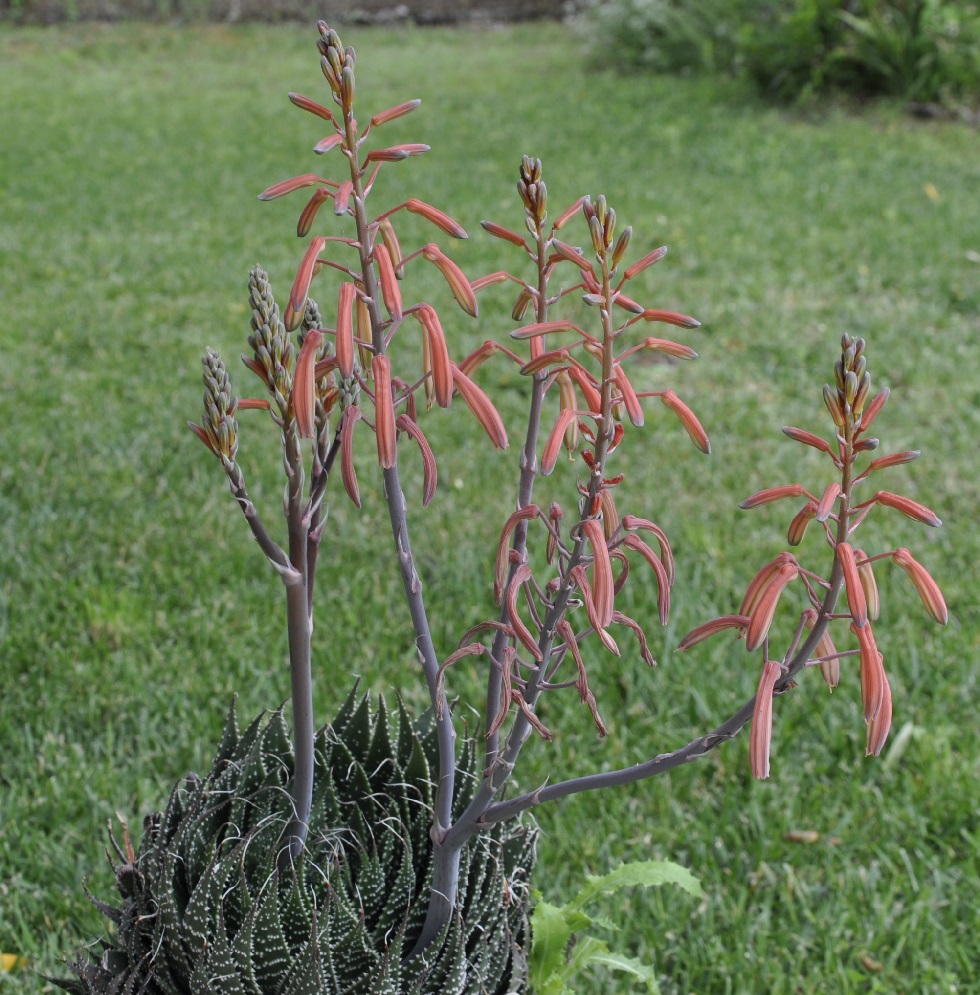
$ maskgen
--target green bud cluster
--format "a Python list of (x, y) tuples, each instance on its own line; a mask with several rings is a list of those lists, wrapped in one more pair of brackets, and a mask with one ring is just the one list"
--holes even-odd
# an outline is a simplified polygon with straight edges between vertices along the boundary
[(865, 340), (861, 338), (852, 339), (849, 334), (843, 333), (841, 343), (841, 358), (835, 365), (835, 388), (825, 384), (823, 392), (825, 403), (839, 431), (843, 431), (847, 425), (853, 426), (863, 411), (870, 394), (871, 378), (865, 353)]
[(338, 33), (322, 21), (318, 21), (320, 37), (317, 44), (321, 57), (321, 69), (332, 91), (335, 101), (347, 111), (353, 106), (355, 91), (355, 53), (353, 47), (344, 48)]
[(279, 409), (280, 413), (284, 418), (289, 407), (294, 361), (294, 348), (280, 316), (279, 308), (274, 299), (267, 273), (260, 266), (253, 266), (249, 275), (249, 294), (252, 313), (251, 320), (252, 333), (247, 339), (252, 348), (255, 361), (264, 372), (265, 382)]
[(544, 225), (547, 217), (547, 188), (542, 178), (542, 165), (540, 159), (530, 157), (525, 155), (522, 160), (518, 185), (518, 191), (526, 212), (525, 224), (531, 235), (537, 235)]
[[(616, 211), (608, 206), (604, 195), (599, 195), (594, 205), (589, 198), (584, 202), (583, 211), (589, 225), (594, 251), (600, 260), (605, 257), (608, 251), (613, 245), (616, 223)], [(617, 245), (618, 255), (620, 259), (628, 244), (631, 232), (622, 248)]]
[(207, 435), (212, 450), (227, 463), (234, 464), (238, 443), (238, 429), (236, 415), (239, 400), (232, 394), (230, 382), (225, 366), (218, 353), (208, 347), (202, 360), (204, 391), (203, 401), (204, 407), (203, 428)]

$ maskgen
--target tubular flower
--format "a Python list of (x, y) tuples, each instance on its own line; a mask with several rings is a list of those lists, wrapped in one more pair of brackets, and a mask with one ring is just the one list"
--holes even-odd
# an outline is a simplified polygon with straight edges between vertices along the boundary
[(462, 309), (472, 317), (476, 317), (478, 313), (478, 305), (476, 296), (469, 282), (458, 265), (443, 253), (435, 243), (428, 243), (422, 250), (423, 257), (434, 264), (440, 271), (448, 284), (455, 299)]
[(779, 599), (788, 584), (797, 578), (799, 571), (794, 562), (786, 562), (771, 577), (765, 587), (760, 591), (757, 604), (751, 614), (749, 625), (746, 632), (746, 647), (750, 652), (760, 648), (768, 633)]
[(861, 628), (867, 624), (868, 618), (867, 601), (856, 564), (854, 552), (850, 544), (843, 542), (837, 544), (836, 549), (837, 558), (842, 568), (846, 594), (850, 613), (856, 627)]
[(685, 635), (678, 645), (678, 651), (684, 651), (720, 632), (732, 629), (737, 629), (740, 635), (744, 632), (750, 620), (749, 616), (739, 615), (725, 615), (697, 626)]
[(396, 463), (396, 428), (392, 394), (390, 360), (387, 355), (374, 355), (372, 362), (372, 369), (375, 386), (375, 425), (379, 463), (383, 469), (391, 469)]
[(433, 453), (424, 434), (415, 421), (406, 414), (400, 414), (396, 420), (396, 427), (405, 433), (416, 442), (419, 447), (423, 461), (423, 507), (427, 506), (434, 496), (437, 484), (437, 464)]
[(358, 485), (353, 460), (353, 433), (355, 424), (361, 417), (361, 413), (357, 405), (351, 405), (345, 409), (340, 429), (341, 445), (341, 468), (342, 480), (345, 490), (356, 508), (361, 508)]
[(374, 257), (377, 263), (379, 279), (383, 299), (390, 316), (396, 320), (402, 316), (402, 300), (394, 265), (386, 245), (383, 242), (375, 245), (374, 252)]
[(643, 541), (639, 536), (631, 533), (626, 536), (623, 541), (623, 547), (639, 552), (657, 576), (658, 586), (658, 612), (661, 624), (666, 625), (668, 620), (670, 601), (670, 591), (671, 583), (667, 569), (648, 544)]
[(840, 493), (840, 484), (835, 481), (828, 485), (817, 506), (814, 517), (816, 521), (822, 523), (826, 521), (831, 515), (834, 503), (837, 499)]
[(484, 429), (496, 449), (505, 449), (509, 445), (506, 432), (499, 414), (485, 393), (471, 380), (463, 374), (455, 364), (450, 363), (454, 385), (473, 414)]
[(353, 310), (356, 293), (356, 289), (353, 283), (346, 282), (341, 284), (338, 295), (338, 311), (335, 346), (335, 352), (337, 359), (337, 365), (342, 378), (346, 379), (352, 376), (354, 368), (354, 343)]
[(866, 756), (879, 756), (889, 733), (893, 713), (892, 694), (887, 677), (882, 669), (883, 690), (881, 705), (877, 715), (867, 724)]
[(317, 354), (322, 344), (323, 336), (321, 330), (313, 329), (306, 333), (296, 364), (292, 390), (293, 398), (293, 412), (300, 438), (312, 438), (315, 434), (315, 367)]
[(874, 496), (873, 501), (899, 511), (907, 517), (936, 528), (942, 524), (941, 520), (928, 508), (906, 497), (885, 491), (878, 491)]
[(882, 663), (882, 656), (877, 648), (870, 624), (860, 627), (852, 623), (851, 630), (858, 638), (860, 649), (860, 668), (862, 699), (865, 721), (870, 722), (877, 716), (883, 702), (887, 683)]
[(773, 691), (782, 671), (778, 662), (771, 660), (766, 660), (756, 694), (750, 737), (750, 763), (753, 776), (759, 779), (769, 778), (772, 727)]
[[(839, 684), (840, 672), (839, 660), (837, 656), (837, 652), (830, 635), (829, 628), (825, 628), (814, 652), (815, 658), (822, 658), (819, 666), (824, 682), (831, 691)], [(817, 612), (812, 608), (806, 610), (803, 614), (804, 623), (808, 631), (812, 631), (817, 619)]]
[(311, 240), (302, 260), (290, 292), (289, 303), (283, 319), (287, 331), (294, 331), (301, 323), (305, 310), (306, 301), (313, 275), (318, 254), (326, 244), (326, 239), (320, 235)]
[(785, 498), (802, 496), (806, 493), (802, 484), (797, 483), (764, 489), (752, 495), (741, 502), (738, 507), (743, 510), (750, 510)]
[(880, 611), (880, 601), (878, 589), (872, 566), (863, 550), (856, 549), (854, 553), (856, 561), (862, 561), (857, 568), (860, 581), (864, 591), (868, 614), (868, 618), (873, 621), (878, 619)]
[(614, 607), (613, 574), (606, 540), (601, 523), (595, 518), (584, 521), (582, 528), (593, 552), (593, 597), (596, 608), (596, 614), (602, 628), (606, 628), (611, 624)]
[(948, 623), (948, 613), (944, 598), (940, 589), (929, 573), (911, 555), (906, 548), (898, 548), (892, 556), (895, 563), (903, 569), (912, 581), (915, 586), (924, 605), (932, 618), (942, 626)]
[(666, 390), (661, 396), (662, 403), (676, 414), (693, 442), (704, 454), (709, 455), (711, 451), (710, 443), (707, 435), (697, 418), (688, 406), (671, 390)]
[(767, 587), (770, 581), (784, 564), (797, 562), (791, 553), (785, 552), (780, 554), (772, 561), (761, 568), (750, 583), (743, 598), (738, 615), (751, 615), (754, 611), (763, 592)]
[(416, 318), (422, 326), (424, 336), (423, 365), (428, 364), (434, 400), (442, 408), (449, 407), (453, 394), (453, 368), (450, 362), (444, 333), (436, 311), (426, 303), (416, 313)]
[(494, 600), (499, 607), (502, 603), (507, 580), (507, 570), (511, 545), (511, 537), (514, 530), (521, 521), (526, 522), (538, 516), (540, 510), (536, 504), (530, 504), (513, 512), (504, 525), (498, 544), (494, 573)]
[(802, 542), (809, 524), (817, 515), (817, 504), (813, 501), (809, 501), (793, 518), (788, 528), (787, 535), (787, 541), (792, 546), (797, 546)]

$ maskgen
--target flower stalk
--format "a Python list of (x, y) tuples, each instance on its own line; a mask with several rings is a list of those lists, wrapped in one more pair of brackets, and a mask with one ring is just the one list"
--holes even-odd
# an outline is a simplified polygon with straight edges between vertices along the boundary
[[(858, 660), (869, 754), (879, 754), (888, 736), (894, 702), (872, 628), (881, 610), (872, 562), (892, 560), (909, 576), (931, 618), (945, 624), (949, 614), (936, 582), (905, 548), (867, 553), (855, 545), (855, 532), (870, 512), (885, 508), (932, 527), (941, 523), (929, 508), (885, 489), (861, 500), (858, 490), (870, 476), (919, 456), (912, 450), (866, 460), (879, 444), (866, 434), (888, 398), (887, 390), (871, 396), (865, 342), (843, 335), (833, 383), (821, 392), (833, 428), (831, 440), (793, 426), (782, 429), (789, 438), (828, 457), (832, 478), (812, 490), (797, 482), (764, 487), (741, 503), (744, 511), (800, 500), (786, 535), (792, 549), (802, 549), (808, 529), (820, 533), (832, 553), (820, 569), (784, 550), (755, 573), (736, 612), (698, 625), (679, 644), (684, 652), (710, 638), (732, 633), (763, 665), (755, 696), (711, 731), (630, 767), (562, 780), (504, 799), (525, 745), (534, 737), (553, 739), (538, 709), (544, 695), (574, 689), (601, 736), (607, 732), (590, 679), (609, 657), (622, 657), (619, 633), (636, 642), (641, 659), (654, 666), (648, 635), (616, 602), (635, 571), (648, 570), (656, 582), (659, 622), (667, 624), (676, 569), (669, 540), (657, 523), (628, 511), (620, 490), (619, 447), (634, 445), (654, 397), (656, 413), (677, 421), (698, 450), (708, 456), (711, 442), (695, 412), (673, 389), (643, 390), (638, 358), (653, 351), (672, 364), (698, 356), (688, 344), (641, 334), (648, 322), (693, 331), (699, 321), (679, 311), (644, 305), (626, 294), (629, 283), (665, 258), (666, 247), (636, 250), (641, 238), (619, 220), (604, 196), (578, 198), (551, 223), (541, 161), (525, 155), (517, 178), (527, 236), (488, 220), (481, 227), (528, 258), (530, 277), (500, 271), (472, 281), (436, 242), (405, 253), (395, 226), (407, 213), (452, 238), (466, 238), (466, 231), (442, 210), (414, 197), (372, 216), (368, 203), (382, 172), (429, 151), (426, 145), (408, 143), (364, 149), (373, 131), (416, 110), (416, 99), (374, 114), (360, 131), (355, 116), (355, 54), (327, 24), (319, 22), (318, 48), (333, 107), (291, 93), (292, 103), (333, 129), (313, 147), (326, 163), (343, 159), (340, 178), (307, 173), (273, 185), (259, 196), (265, 200), (312, 188), (296, 228), (301, 239), (330, 216), (352, 219), (355, 238), (313, 234), (301, 257), (282, 318), (262, 270), (252, 270), (252, 354), (244, 363), (265, 385), (268, 401), (237, 400), (217, 354), (205, 355), (204, 420), (191, 428), (220, 462), (254, 536), (286, 586), (296, 768), (292, 818), (283, 837), (283, 868), (301, 852), (308, 830), (314, 756), (310, 652), (315, 571), (332, 468), (339, 458), (343, 492), (360, 508), (360, 486), (354, 465), (355, 439), (373, 431), (380, 480), (416, 649), (436, 725), (438, 761), (431, 831), (433, 861), (426, 916), (410, 958), (425, 955), (457, 911), (462, 848), (487, 827), (555, 799), (650, 778), (701, 757), (753, 722), (748, 754), (754, 776), (769, 776), (775, 698), (792, 688), (805, 668), (817, 665), (830, 689), (847, 681), (847, 665)], [(494, 565), (495, 615), (471, 629), (443, 655), (435, 646), (409, 528), (399, 466), (399, 442), (407, 436), (424, 461), (423, 507), (436, 494), (437, 462), (419, 420), (419, 411), (461, 400), (497, 449), (508, 446), (504, 422), (476, 379), (478, 367), (493, 357), (512, 362), (531, 385), (513, 512), (503, 525)], [(507, 344), (488, 341), (468, 356), (456, 359), (437, 311), (426, 302), (413, 302), (401, 285), (415, 265), (437, 268), (459, 309), (475, 319), (480, 292), (515, 283), (514, 329)], [(282, 435), (287, 543), (282, 549), (262, 524), (236, 461), (239, 409), (265, 407)], [(482, 780), (463, 811), (453, 814), (458, 757), (447, 680), (462, 662), (487, 667)], [(335, 327), (325, 327), (310, 291), (321, 273), (340, 274)], [(577, 476), (573, 497), (536, 494), (549, 486), (563, 448)], [(405, 326), (420, 340), (417, 368), (396, 364), (390, 343)], [(781, 653), (778, 636), (789, 623), (790, 588), (806, 602)], [(838, 652), (830, 630), (847, 622), (856, 644)]]

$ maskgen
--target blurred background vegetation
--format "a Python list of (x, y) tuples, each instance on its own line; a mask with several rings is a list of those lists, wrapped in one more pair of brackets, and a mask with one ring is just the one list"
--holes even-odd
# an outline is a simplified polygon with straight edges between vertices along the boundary
[(183, 22), (306, 21), (320, 17), (336, 23), (413, 22), (419, 24), (516, 21), (542, 18), (565, 19), (577, 26), (599, 64), (629, 71), (746, 76), (763, 95), (781, 101), (806, 101), (831, 92), (857, 98), (888, 96), (915, 103), (920, 113), (936, 113), (930, 106), (976, 111), (980, 93), (980, 6), (973, 0), (523, 0), (360, 0), (354, 3), (307, 0), (0, 0), (0, 19), (22, 24), (134, 19)]

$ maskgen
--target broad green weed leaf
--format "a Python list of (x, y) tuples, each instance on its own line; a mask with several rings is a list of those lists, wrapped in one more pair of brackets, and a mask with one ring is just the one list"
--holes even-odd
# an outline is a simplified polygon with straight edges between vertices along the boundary
[(695, 897), (699, 897), (701, 893), (700, 883), (689, 870), (671, 861), (636, 861), (622, 864), (611, 872), (601, 877), (587, 877), (588, 884), (572, 900), (569, 904), (573, 909), (580, 909), (600, 895), (612, 893), (627, 887), (653, 887), (671, 884), (679, 886)]

